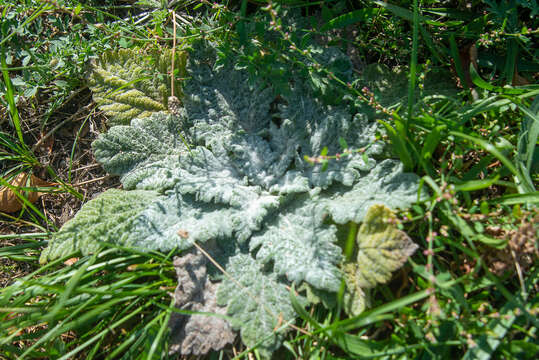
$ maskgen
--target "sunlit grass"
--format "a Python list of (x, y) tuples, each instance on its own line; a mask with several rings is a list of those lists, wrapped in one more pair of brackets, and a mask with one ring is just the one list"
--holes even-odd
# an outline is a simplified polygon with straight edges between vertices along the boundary
[[(402, 92), (408, 99), (400, 106), (388, 109), (379, 106), (376, 116), (387, 130), (379, 136), (388, 141), (408, 170), (422, 175), (422, 186), (431, 197), (399, 213), (400, 225), (421, 248), (391, 282), (370, 292), (370, 310), (349, 319), (337, 307), (328, 309), (321, 303), (306, 310), (293, 298), (299, 319), (296, 325), (304, 331), (290, 330), (277, 358), (345, 359), (352, 358), (535, 358), (539, 349), (537, 345), (537, 238), (522, 231), (527, 225), (539, 229), (537, 143), (539, 132), (539, 89), (537, 85), (510, 86), (517, 70), (538, 62), (522, 29), (502, 28), (504, 15), (512, 27), (529, 8), (514, 6), (504, 14), (501, 9), (484, 6), (485, 18), (472, 20), (466, 11), (435, 8), (434, 2), (395, 2), (364, 2), (357, 8), (342, 1), (312, 4), (296, 1), (290, 6), (306, 15), (321, 14), (325, 27), (305, 28), (306, 39), (353, 25), (361, 30), (355, 39), (333, 40), (335, 44), (371, 44), (372, 49), (360, 49), (364, 60), (381, 59), (391, 65), (410, 64), (406, 74), (410, 80)], [(127, 5), (33, 3), (15, 5), (0, 2), (6, 15), (10, 10), (25, 10), (30, 16), (25, 19), (11, 17), (2, 31), (1, 50), (2, 82), (0, 89), (6, 118), (0, 121), (0, 185), (12, 190), (23, 204), (17, 213), (0, 213), (1, 225), (25, 230), (0, 234), (0, 257), (14, 264), (27, 264), (34, 271), (21, 276), (0, 291), (0, 357), (68, 359), (167, 358), (168, 322), (173, 303), (170, 294), (177, 284), (171, 254), (143, 253), (127, 248), (109, 247), (87, 257), (77, 253), (38, 267), (39, 252), (56, 229), (39, 203), (30, 202), (24, 192), (46, 190), (40, 187), (12, 186), (10, 182), (18, 173), (30, 173), (43, 166), (32, 149), (17, 107), (17, 99), (45, 92), (52, 95), (42, 124), (48, 124), (50, 115), (67, 103), (72, 92), (84, 85), (85, 62), (106, 48), (144, 46), (153, 43), (171, 45), (170, 9), (164, 7), (146, 11)], [(279, 86), (279, 62), (290, 61), (301, 71), (341, 84), (343, 94), (365, 105), (370, 101), (362, 92), (325, 69), (320, 69), (298, 39), (289, 39), (277, 25), (285, 6), (254, 1), (247, 12), (247, 1), (232, 1), (213, 6), (205, 2), (179, 2), (175, 9), (182, 15), (178, 38), (187, 46), (192, 39), (204, 36), (223, 43), (223, 57), (228, 50), (243, 55), (247, 72), (264, 73)], [(51, 26), (37, 34), (36, 25), (46, 17), (74, 21), (86, 35), (78, 39), (72, 34), (59, 41), (63, 52), (49, 53), (36, 48), (23, 67), (6, 59), (22, 49), (14, 40), (23, 29), (43, 43)], [(468, 73), (476, 95), (464, 86), (458, 94), (421, 96), (421, 83), (429, 62), (452, 71), (463, 85)], [(478, 60), (484, 72), (462, 66), (457, 40), (462, 30), (467, 36), (483, 38), (493, 30), (501, 30), (491, 38), (496, 55)], [(47, 191), (66, 193), (83, 200), (81, 192), (56, 174), (58, 170), (46, 165), (45, 172), (54, 186)], [(270, 18), (277, 38), (267, 45), (246, 32)], [(250, 358), (256, 349), (233, 348), (238, 358)], [(410, 46), (405, 48), (395, 34), (403, 33)], [(73, 148), (83, 138), (80, 125)], [(225, 358), (234, 352), (227, 350), (214, 356)], [(52, 64), (50, 74), (35, 75)], [(10, 271), (13, 267), (1, 264), (0, 271)], [(71, 180), (72, 151), (67, 171)], [(27, 82), (12, 85), (16, 76)]]

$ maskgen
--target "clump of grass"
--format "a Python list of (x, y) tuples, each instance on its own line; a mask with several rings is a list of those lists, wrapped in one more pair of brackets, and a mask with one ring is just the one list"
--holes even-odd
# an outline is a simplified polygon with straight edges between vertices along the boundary
[[(2, 336), (0, 340), (4, 355), (10, 358), (114, 358), (120, 354), (125, 357), (147, 355), (150, 359), (152, 353), (165, 347), (166, 339), (163, 335), (170, 317), (172, 300), (169, 294), (177, 286), (170, 254), (139, 253), (128, 249), (110, 248), (91, 256), (79, 258), (77, 253), (51, 263), (17, 280), (11, 285), (3, 289), (0, 304)], [(8, 249), (12, 254), (18, 249)]]

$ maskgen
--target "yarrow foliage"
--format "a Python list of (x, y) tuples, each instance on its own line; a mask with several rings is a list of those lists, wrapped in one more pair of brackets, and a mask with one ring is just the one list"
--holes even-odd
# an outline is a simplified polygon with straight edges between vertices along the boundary
[[(96, 251), (105, 242), (149, 250), (191, 250), (195, 243), (209, 253), (225, 268), (228, 276), (220, 279), (215, 296), (219, 305), (223, 306), (247, 346), (258, 345), (262, 355), (269, 356), (280, 344), (282, 334), (273, 332), (283, 323), (293, 320), (294, 316), (286, 285), (307, 283), (311, 288), (336, 293), (344, 276), (341, 267), (344, 259), (337, 241), (337, 225), (364, 221), (371, 205), (382, 204), (387, 218), (390, 209), (408, 207), (418, 197), (418, 177), (404, 172), (399, 161), (382, 158), (383, 145), (375, 140), (376, 124), (344, 105), (330, 106), (317, 99), (303, 84), (301, 78), (290, 79), (290, 93), (275, 96), (271, 87), (234, 68), (232, 60), (216, 63), (215, 47), (201, 42), (192, 51), (188, 64), (189, 79), (184, 85), (183, 108), (173, 113), (154, 112), (149, 116), (132, 120), (130, 125), (114, 126), (93, 143), (94, 155), (109, 173), (119, 176), (125, 190), (109, 190), (84, 205), (80, 212), (57, 233), (40, 257), (45, 262), (78, 249), (84, 254)], [(388, 273), (402, 264), (416, 246), (402, 235), (393, 236), (394, 230), (382, 230), (382, 235), (370, 236), (369, 250), (362, 249), (358, 259), (368, 258), (368, 262), (348, 268), (348, 283), (354, 283), (351, 293), (359, 293), (356, 287), (388, 280)], [(364, 153), (350, 152), (347, 156), (325, 164), (312, 164), (304, 159), (317, 154), (342, 152), (342, 142), (353, 148), (365, 148)], [(198, 289), (212, 288), (205, 276), (197, 285)], [(369, 275), (361, 276), (364, 266), (368, 266)], [(214, 303), (204, 297), (200, 304)], [(188, 344), (180, 344), (178, 348), (193, 348)], [(381, 272), (378, 278), (372, 271)]]

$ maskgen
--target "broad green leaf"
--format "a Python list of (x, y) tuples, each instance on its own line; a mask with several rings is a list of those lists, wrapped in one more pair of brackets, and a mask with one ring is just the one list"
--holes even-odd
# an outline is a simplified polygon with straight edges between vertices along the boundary
[(426, 193), (422, 192), (418, 199), (417, 177), (413, 174), (404, 172), (402, 163), (395, 160), (386, 159), (377, 164), (374, 168), (367, 173), (362, 172), (352, 187), (348, 187), (338, 184), (324, 192), (320, 192), (315, 199), (325, 206), (329, 215), (337, 224), (345, 224), (351, 221), (358, 223), (363, 222), (369, 208), (377, 204), (383, 204), (392, 209), (402, 209), (406, 208), (415, 201), (423, 199)]
[(305, 281), (318, 288), (336, 292), (340, 285), (340, 272), (337, 267), (341, 259), (341, 250), (335, 243), (336, 239), (336, 226), (328, 226), (324, 224), (324, 219), (327, 215), (327, 208), (319, 206), (308, 197), (304, 197), (304, 201), (298, 201), (293, 203), (279, 214), (275, 222), (270, 222), (266, 231), (252, 237), (250, 244), (251, 249), (254, 250), (260, 247), (256, 254), (256, 258), (263, 263), (274, 262), (274, 270), (277, 274), (286, 276), (291, 281), (298, 283)]

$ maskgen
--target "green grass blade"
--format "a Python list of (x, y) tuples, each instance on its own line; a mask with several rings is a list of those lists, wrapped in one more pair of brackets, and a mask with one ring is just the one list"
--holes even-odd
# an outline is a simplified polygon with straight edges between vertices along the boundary
[(295, 294), (295, 290), (293, 285), (290, 290), (290, 297), (291, 303), (294, 309), (299, 316), (310, 324), (317, 329), (321, 329), (322, 327), (305, 309), (299, 302), (296, 295)]
[[(372, 2), (391, 12), (395, 15), (411, 22), (415, 21), (414, 20), (414, 13), (411, 11), (402, 7), (395, 5), (389, 3), (384, 1), (374, 0)], [(418, 19), (422, 22), (428, 21), (434, 23), (436, 23), (428, 18), (423, 16), (419, 16)]]
[(68, 281), (66, 285), (65, 289), (59, 297), (59, 300), (55, 306), (51, 310), (48, 315), (44, 317), (44, 321), (48, 322), (55, 318), (58, 312), (64, 307), (66, 302), (76, 287), (79, 283), (82, 277), (87, 270), (88, 267), (94, 263), (97, 257), (95, 254), (91, 259), (83, 264)]
[(58, 359), (59, 360), (66, 360), (75, 355), (98, 340), (103, 336), (113, 331), (117, 327), (128, 320), (142, 311), (146, 307), (140, 307), (128, 315), (112, 324), (108, 326), (103, 330), (85, 342), (75, 348)]
[[(120, 354), (129, 346), (134, 342), (139, 341), (136, 339), (140, 339), (140, 335), (139, 326), (132, 330), (131, 333), (126, 335), (127, 337), (121, 344), (117, 344), (117, 347), (111, 352), (107, 354), (106, 360), (117, 359), (119, 354)], [(150, 301), (141, 306), (138, 304), (142, 298), (138, 300), (133, 302), (125, 308), (121, 315), (122, 316), (125, 314), (131, 314), (133, 309), (138, 309), (142, 307), (142, 309), (148, 308), (152, 305), (161, 305), (157, 303), (154, 304)]]
[(413, 35), (412, 50), (410, 67), (409, 76), (408, 99), (408, 120), (405, 125), (405, 128), (407, 132), (412, 115), (412, 111), (415, 103), (416, 72), (417, 68), (418, 54), (419, 24), (419, 11), (418, 0), (414, 0), (413, 11)]
[(505, 79), (508, 84), (512, 84), (515, 73), (516, 64), (518, 55), (518, 44), (516, 38), (507, 38), (507, 51), (504, 70)]
[(449, 37), (450, 47), (450, 53), (454, 62), (454, 64), (456, 71), (461, 83), (462, 87), (467, 88), (468, 86), (467, 80), (465, 75), (463, 66), (461, 61), (460, 58), (458, 47), (456, 42), (454, 34), (451, 34), (450, 39)]
[(517, 95), (526, 93), (529, 90), (521, 88), (503, 87), (493, 85), (484, 80), (479, 74), (473, 64), (470, 64), (469, 70), (472, 82), (477, 86), (486, 90), (510, 95)]
[[(161, 341), (164, 336), (165, 333), (168, 328), (169, 321), (172, 313), (171, 311), (167, 311), (165, 317), (153, 342), (148, 353), (147, 358), (148, 360), (152, 359), (154, 354), (157, 350), (159, 345), (163, 346), (162, 345), (162, 341)], [(170, 306), (174, 306), (175, 299), (173, 298), (170, 303)]]
[(7, 100), (12, 122), (17, 134), (19, 142), (26, 149), (22, 132), (21, 127), (19, 116), (15, 101), (15, 96), (12, 83), (10, 78), (9, 73), (5, 68), (7, 67), (6, 63), (5, 54), (3, 47), (1, 53), (0, 51), (1, 64), (3, 68), (2, 72), (6, 89), (5, 97)]
[(237, 26), (237, 30), (239, 37), (240, 43), (245, 44), (247, 43), (246, 22), (245, 17), (246, 19), (247, 9), (247, 0), (242, 0), (241, 4), (240, 13), (242, 19), (238, 21)]
[(455, 186), (455, 191), (475, 191), (487, 188), (494, 184), (499, 180), (499, 176), (494, 176), (496, 177), (478, 180), (472, 180), (460, 183), (459, 184)]
[(448, 203), (444, 203), (442, 210), (442, 212), (449, 221), (453, 224), (454, 228), (458, 230), (468, 241), (471, 247), (474, 248), (474, 242), (477, 241), (489, 246), (496, 248), (504, 248), (508, 240), (501, 238), (500, 239), (487, 236), (483, 234), (479, 234), (473, 229), (468, 224), (464, 219), (454, 213)]
[(444, 61), (441, 56), (442, 55), (447, 51), (442, 51), (442, 49), (437, 48), (431, 35), (425, 28), (425, 27), (420, 25), (419, 28), (422, 37), (425, 43), (425, 44), (431, 53), (431, 54), (439, 63), (443, 63)]
[(475, 67), (472, 63), (470, 63), (469, 68), (470, 73), (472, 82), (477, 86), (483, 89), (490, 91), (494, 91), (499, 90), (499, 88), (489, 83), (482, 78), (477, 71)]
[[(418, 292), (408, 295), (365, 312), (355, 317), (335, 322), (327, 326), (317, 330), (312, 334), (318, 334), (323, 332), (328, 333), (335, 331), (343, 332), (344, 331), (352, 331), (377, 321), (378, 317), (401, 308), (430, 296), (431, 292), (427, 290), (423, 290)], [(457, 281), (451, 281), (447, 284), (452, 284)]]
[(444, 125), (440, 125), (435, 127), (434, 127), (426, 138), (423, 144), (420, 155), (422, 159), (426, 161), (430, 161), (434, 152), (436, 149), (439, 143), (442, 138), (442, 131), (448, 128)]
[(539, 205), (539, 191), (525, 194), (512, 194), (503, 196), (490, 200), (489, 203), (494, 204), (510, 205), (523, 204), (534, 204)]
[(371, 8), (365, 8), (353, 11), (352, 11), (334, 18), (332, 19), (322, 26), (321, 31), (327, 31), (342, 28), (360, 22), (364, 22), (370, 19), (380, 12), (380, 9)]
[(487, 151), (496, 157), (511, 173), (517, 177), (521, 185), (523, 186), (526, 193), (534, 192), (535, 190), (533, 184), (528, 183), (528, 181), (509, 159), (504, 155), (493, 145), (484, 140), (465, 134), (459, 132), (451, 131), (450, 134), (456, 136), (466, 139), (480, 146)]
[[(515, 301), (509, 300), (500, 310), (500, 317), (490, 320), (486, 326), (489, 330), (489, 335), (483, 334), (476, 340), (477, 345), (468, 349), (463, 358), (465, 360), (479, 359), (480, 360), (489, 360), (494, 354), (497, 349), (504, 339), (506, 334), (511, 328), (517, 318), (515, 311), (521, 308)], [(528, 277), (526, 293), (530, 292), (536, 284), (539, 278), (538, 274), (539, 270), (536, 268), (535, 272)]]
[[(54, 7), (46, 2), (42, 2), (38, 8), (21, 24), (19, 26), (3, 39), (0, 42), (0, 46), (1, 46), (15, 35), (20, 32), (22, 31), (22, 29), (32, 22), (39, 16), (44, 12), (52, 9)], [(6, 64), (2, 63), (2, 68), (7, 68)]]
[[(40, 338), (22, 354), (21, 357), (22, 358), (29, 354), (36, 348), (42, 344), (55, 337), (58, 336), (64, 332), (66, 322), (67, 322), (77, 315), (98, 299), (98, 297), (93, 297), (84, 303), (79, 306), (73, 311), (67, 317), (61, 321), (51, 329), (43, 336), (39, 337)], [(43, 322), (47, 322), (44, 319)], [(42, 311), (45, 309), (41, 309)]]
[(524, 113), (525, 117), (522, 123), (517, 145), (518, 155), (517, 154), (520, 164), (524, 166), (526, 171), (529, 172), (533, 169), (534, 156), (536, 152), (537, 145), (537, 141), (539, 137), (539, 97), (536, 97), (529, 109), (524, 106), (519, 106), (520, 111)]
[[(375, 341), (362, 339), (358, 336), (342, 332), (337, 332), (331, 336), (331, 340), (344, 351), (352, 355), (363, 357), (371, 357), (377, 352), (383, 349), (384, 344), (381, 344)], [(375, 318), (376, 322), (381, 321), (389, 320), (394, 317), (391, 315), (380, 315)]]
[(392, 144), (395, 148), (395, 151), (398, 155), (403, 164), (406, 171), (412, 171), (414, 168), (414, 162), (412, 157), (406, 145), (403, 134), (398, 134), (396, 130), (388, 123), (384, 121), (380, 120), (379, 121), (385, 128), (390, 138)]

